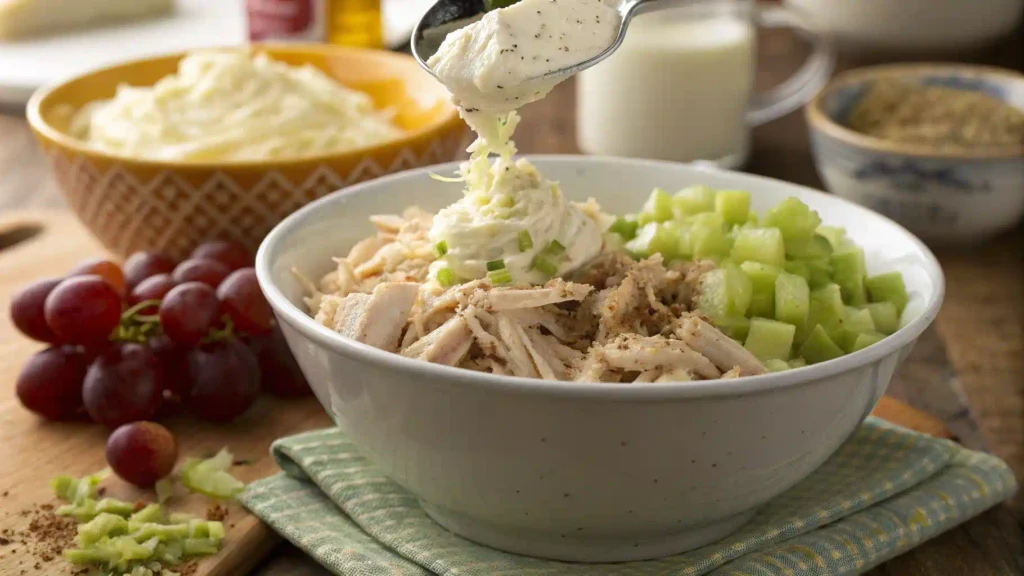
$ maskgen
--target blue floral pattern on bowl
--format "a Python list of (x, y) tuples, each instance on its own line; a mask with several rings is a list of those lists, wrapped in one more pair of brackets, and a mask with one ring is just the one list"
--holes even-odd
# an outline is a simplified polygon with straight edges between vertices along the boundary
[[(867, 139), (837, 137), (834, 130), (823, 129), (823, 121), (809, 111), (812, 150), (819, 173), (830, 191), (887, 215), (926, 239), (940, 241), (978, 241), (1013, 226), (1024, 214), (1024, 157), (981, 157), (904, 153), (866, 143)], [(928, 85), (982, 92), (1024, 109), (1024, 76), (1015, 77), (1010, 74), (987, 74), (968, 67), (911, 66), (899, 78)], [(824, 91), (813, 104), (831, 122), (844, 126), (853, 108), (864, 95), (875, 77), (866, 74), (861, 80), (842, 84)]]

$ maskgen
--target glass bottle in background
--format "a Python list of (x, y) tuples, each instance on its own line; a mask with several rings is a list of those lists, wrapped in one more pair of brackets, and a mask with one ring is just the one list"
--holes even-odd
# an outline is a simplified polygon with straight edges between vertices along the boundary
[(383, 48), (383, 28), (381, 0), (327, 0), (327, 21), (328, 42), (335, 44), (373, 48)]
[(263, 41), (276, 42), (324, 42), (341, 45), (374, 48), (383, 48), (383, 28), (381, 0), (245, 0), (249, 40), (255, 42)]

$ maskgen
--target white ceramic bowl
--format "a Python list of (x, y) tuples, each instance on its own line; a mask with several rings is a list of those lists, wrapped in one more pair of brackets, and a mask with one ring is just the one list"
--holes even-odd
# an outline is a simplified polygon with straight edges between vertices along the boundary
[(977, 244), (1013, 227), (1024, 215), (1024, 144), (999, 147), (987, 150), (943, 151), (918, 145), (895, 143), (855, 132), (845, 126), (849, 113), (875, 80), (886, 78), (986, 93), (1024, 111), (1024, 75), (1014, 71), (980, 66), (952, 64), (891, 64), (851, 70), (836, 77), (806, 108), (814, 159), (818, 172), (830, 191), (889, 216), (928, 242), (938, 244)]
[(806, 24), (817, 32), (828, 35), (841, 49), (859, 52), (875, 52), (894, 51), (909, 52), (954, 51), (979, 47), (992, 42), (1014, 30), (1024, 14), (1024, 0), (785, 0), (786, 6), (805, 16)]
[[(314, 322), (300, 306), (303, 291), (291, 272), (292, 267), (314, 279), (332, 268), (331, 257), (345, 253), (352, 243), (375, 232), (366, 217), (415, 204), (433, 211), (459, 198), (459, 186), (429, 179), (428, 169), (413, 170), (354, 186), (304, 207), (280, 223), (261, 244), (256, 263), (259, 281), (315, 394), (336, 422), (385, 473), (420, 499), (429, 515), (453, 532), (483, 544), (528, 555), (578, 561), (620, 561), (658, 557), (698, 547), (727, 535), (751, 518), (758, 507), (807, 476), (837, 449), (880, 399), (895, 369), (939, 310), (945, 283), (937, 260), (922, 243), (894, 222), (850, 202), (805, 188), (765, 178), (665, 162), (574, 156), (532, 157), (539, 170), (578, 200), (592, 195), (610, 212), (636, 211), (653, 187), (679, 188), (693, 184), (753, 191), (753, 206), (760, 212), (789, 196), (796, 196), (818, 211), (828, 224), (843, 226), (864, 247), (870, 272), (901, 270), (913, 295), (903, 328), (880, 343), (840, 359), (788, 372), (734, 380), (657, 384), (556, 383), (483, 374), (411, 360), (351, 341)], [(432, 167), (435, 173), (451, 174), (455, 164)]]

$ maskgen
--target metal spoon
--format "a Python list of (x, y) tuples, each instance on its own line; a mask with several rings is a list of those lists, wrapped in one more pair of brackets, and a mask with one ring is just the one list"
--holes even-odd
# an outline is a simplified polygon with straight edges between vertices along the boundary
[[(422, 67), (433, 74), (426, 61), (436, 53), (444, 39), (449, 33), (480, 20), (486, 12), (483, 0), (438, 0), (423, 16), (413, 31), (411, 42), (412, 53)], [(609, 47), (594, 57), (569, 67), (548, 72), (543, 77), (564, 77), (576, 73), (592, 66), (605, 59), (619, 47), (625, 37), (628, 26), (634, 16), (656, 10), (694, 3), (695, 0), (617, 0), (617, 9), (621, 18), (620, 28), (616, 37)]]

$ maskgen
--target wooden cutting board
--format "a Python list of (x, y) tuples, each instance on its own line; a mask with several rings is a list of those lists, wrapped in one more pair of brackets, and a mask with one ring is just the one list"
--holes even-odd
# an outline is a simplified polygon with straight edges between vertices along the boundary
[[(0, 535), (4, 529), (15, 535), (10, 543), (0, 546), (0, 576), (74, 573), (59, 557), (45, 562), (32, 550), (38, 546), (20, 541), (40, 505), (53, 501), (48, 481), (60, 473), (82, 476), (105, 467), (104, 449), (107, 430), (100, 426), (86, 423), (47, 423), (22, 408), (15, 395), (14, 384), (24, 359), (44, 347), (20, 335), (12, 325), (6, 310), (12, 294), (25, 284), (41, 277), (62, 275), (82, 259), (103, 255), (104, 250), (71, 214), (60, 212), (12, 212), (0, 216), (0, 306), (4, 307), (0, 321)], [(271, 441), (283, 436), (332, 424), (314, 398), (280, 399), (265, 396), (242, 417), (228, 425), (215, 425), (181, 416), (165, 422), (178, 438), (180, 458), (212, 454), (226, 445), (240, 462), (231, 472), (247, 482), (278, 472), (268, 452)], [(267, 555), (279, 538), (239, 506), (232, 505), (224, 522), (228, 530), (222, 552), (199, 563), (194, 574), (198, 576), (241, 576)], [(874, 412), (887, 420), (934, 435), (951, 437), (941, 421), (894, 400), (885, 397)], [(175, 510), (204, 515), (209, 504), (202, 498), (178, 496), (168, 504)], [(153, 495), (134, 490), (116, 480), (107, 481), (108, 495), (130, 500), (141, 498), (152, 501)]]

